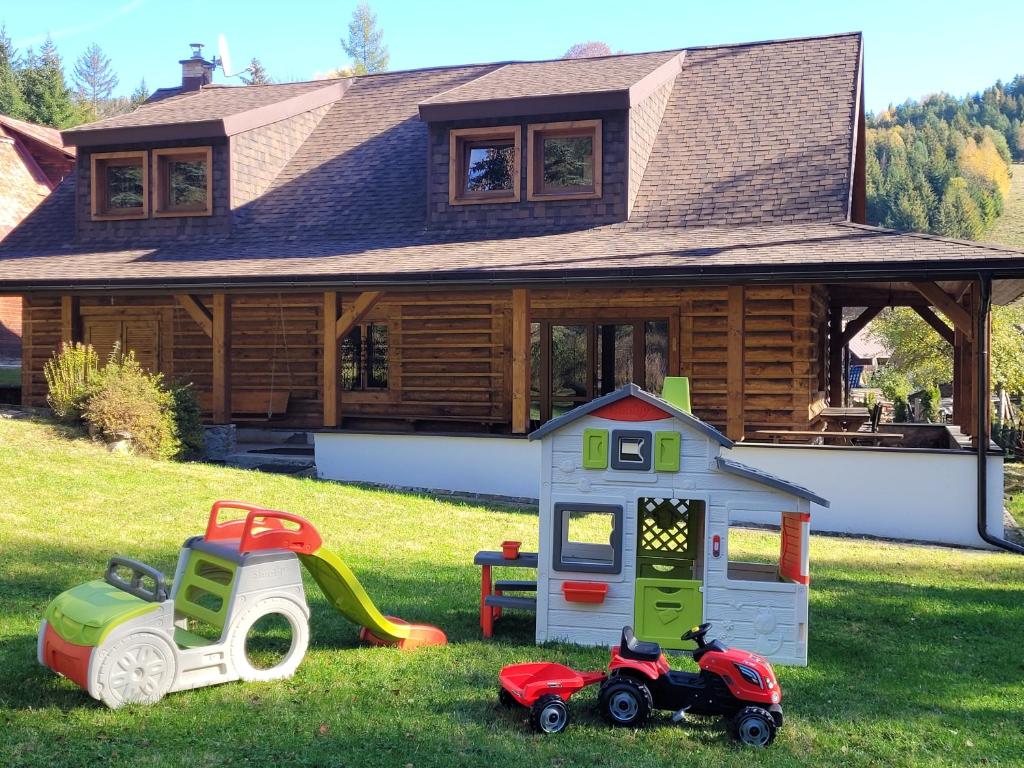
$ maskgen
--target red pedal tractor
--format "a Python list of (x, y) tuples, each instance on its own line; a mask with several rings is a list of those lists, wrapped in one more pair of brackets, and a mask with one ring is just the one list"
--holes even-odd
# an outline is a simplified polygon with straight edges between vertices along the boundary
[(673, 722), (681, 721), (689, 714), (725, 717), (729, 734), (748, 746), (765, 747), (771, 744), (783, 722), (781, 703), (782, 692), (771, 665), (760, 656), (737, 649), (729, 649), (716, 640), (705, 640), (711, 624), (703, 624), (684, 633), (683, 638), (698, 644), (692, 655), (700, 668), (698, 673), (672, 670), (658, 643), (637, 641), (630, 626), (624, 627), (620, 645), (612, 650), (608, 671), (581, 673), (559, 664), (539, 663), (510, 665), (501, 670), (499, 700), (508, 707), (516, 703), (530, 708), (530, 725), (541, 733), (559, 733), (569, 724), (567, 701), (571, 695), (585, 686), (600, 682), (599, 709), (608, 722), (615, 726), (637, 727), (643, 724), (654, 709), (674, 711)]

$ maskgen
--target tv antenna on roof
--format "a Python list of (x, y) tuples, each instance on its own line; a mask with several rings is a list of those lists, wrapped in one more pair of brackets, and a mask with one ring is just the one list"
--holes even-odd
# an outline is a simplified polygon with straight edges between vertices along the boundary
[(215, 66), (220, 66), (225, 77), (237, 77), (250, 71), (250, 68), (245, 68), (236, 72), (232, 68), (230, 53), (226, 37), (223, 33), (218, 35), (218, 57), (215, 57), (213, 62)]

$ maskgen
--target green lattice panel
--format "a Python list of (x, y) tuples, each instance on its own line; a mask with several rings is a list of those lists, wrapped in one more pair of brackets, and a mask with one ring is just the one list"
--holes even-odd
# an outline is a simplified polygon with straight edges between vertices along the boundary
[(690, 534), (695, 514), (699, 514), (703, 507), (703, 501), (668, 498), (640, 497), (638, 501), (639, 535), (639, 555), (661, 559), (682, 559), (693, 560), (696, 555), (696, 543)]

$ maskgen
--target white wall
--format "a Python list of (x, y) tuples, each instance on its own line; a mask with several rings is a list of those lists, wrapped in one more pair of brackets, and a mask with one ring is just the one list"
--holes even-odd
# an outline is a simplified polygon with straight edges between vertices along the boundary
[(316, 467), (319, 477), (332, 480), (362, 482), (407, 488), (418, 488), (534, 499), (539, 498), (541, 445), (523, 438), (400, 434), (314, 433)]
[[(849, 450), (817, 446), (777, 446), (742, 444), (722, 454), (804, 486), (832, 502), (829, 508), (811, 505), (811, 531), (855, 533), (976, 547), (986, 547), (976, 528), (976, 454), (956, 451), (935, 452), (906, 450)], [(988, 531), (1002, 537), (1003, 471), (1001, 456), (988, 456), (989, 495)], [(750, 522), (777, 523), (769, 518)]]

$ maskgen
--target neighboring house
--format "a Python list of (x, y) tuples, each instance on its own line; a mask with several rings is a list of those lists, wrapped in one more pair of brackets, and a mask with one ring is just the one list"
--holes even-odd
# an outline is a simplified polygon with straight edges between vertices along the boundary
[[(519, 435), (630, 380), (657, 393), (666, 374), (690, 377), (695, 415), (719, 428), (763, 463), (796, 463), (776, 471), (834, 501), (814, 526), (976, 544), (974, 463), (961, 438), (987, 428), (975, 393), (984, 387), (985, 322), (992, 277), (997, 302), (1016, 298), (1024, 271), (1021, 252), (866, 226), (862, 38), (845, 35), (581, 59), (442, 67), (315, 82), (243, 87), (211, 86), (213, 64), (198, 56), (184, 61), (182, 87), (160, 91), (137, 111), (63, 132), (64, 142), (78, 148), (77, 171), (0, 246), (0, 289), (21, 293), (27, 302), (24, 361), (27, 403), (44, 403), (43, 364), (63, 340), (83, 339), (105, 350), (118, 340), (148, 366), (196, 384), (210, 422), (317, 428), (317, 462), (324, 476), (487, 492), (498, 488), (537, 498), (539, 456)], [(927, 536), (919, 535), (928, 494), (917, 492), (904, 515), (892, 515), (893, 497), (870, 500), (859, 483), (873, 472), (850, 464), (902, 449), (749, 446), (759, 428), (809, 429), (824, 406), (844, 400), (843, 354), (849, 340), (878, 308), (896, 304), (947, 314), (957, 373), (954, 420), (963, 434), (940, 436), (957, 466), (936, 475), (930, 454), (926, 482), (940, 475), (955, 486), (928, 509)], [(986, 524), (1001, 533), (994, 486)], [(843, 307), (869, 308), (843, 328)], [(905, 469), (895, 483), (912, 489), (914, 473)], [(859, 481), (849, 494), (836, 486), (848, 477)]]
[(847, 382), (851, 388), (871, 386), (865, 379), (869, 379), (871, 374), (885, 365), (891, 357), (891, 351), (878, 339), (872, 335), (872, 330), (870, 324), (853, 335), (848, 344), (847, 363), (850, 373), (847, 377)]
[[(74, 168), (75, 149), (64, 147), (59, 131), (19, 120), (0, 114), (0, 241), (19, 224)], [(20, 297), (0, 295), (0, 359), (21, 358), (22, 313)]]

